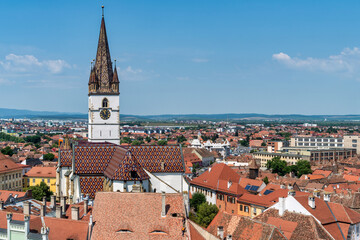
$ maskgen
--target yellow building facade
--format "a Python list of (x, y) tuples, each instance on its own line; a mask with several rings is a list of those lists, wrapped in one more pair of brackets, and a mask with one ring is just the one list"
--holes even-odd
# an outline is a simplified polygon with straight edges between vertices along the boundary
[(40, 185), (41, 182), (43, 182), (49, 186), (51, 191), (54, 193), (56, 192), (56, 168), (54, 167), (34, 167), (24, 175), (24, 188), (30, 187), (33, 186)]

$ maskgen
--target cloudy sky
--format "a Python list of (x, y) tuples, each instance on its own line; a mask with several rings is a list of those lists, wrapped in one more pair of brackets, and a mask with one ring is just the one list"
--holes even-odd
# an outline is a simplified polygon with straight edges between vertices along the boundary
[(1, 13), (0, 58), (0, 108), (7, 108), (85, 113), (87, 109), (87, 84), (91, 60), (95, 57), (101, 17), (101, 4), (105, 4), (105, 17), (112, 59), (117, 59), (117, 66), (120, 73), (120, 105), (122, 114), (245, 113), (290, 114), (360, 114), (360, 1), (350, 1), (294, 1), (184, 0), (161, 0), (46, 1), (19, 1), (2, 0), (0, 4)]

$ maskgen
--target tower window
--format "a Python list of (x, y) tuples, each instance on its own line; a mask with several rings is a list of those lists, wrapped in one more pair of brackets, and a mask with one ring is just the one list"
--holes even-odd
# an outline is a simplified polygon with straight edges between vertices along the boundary
[(109, 104), (108, 99), (106, 98), (104, 98), (102, 102), (102, 106), (103, 108), (107, 108)]

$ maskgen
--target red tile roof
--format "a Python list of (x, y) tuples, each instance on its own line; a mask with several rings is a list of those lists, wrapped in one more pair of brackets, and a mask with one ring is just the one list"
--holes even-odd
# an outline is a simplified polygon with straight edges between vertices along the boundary
[(182, 194), (166, 194), (165, 200), (166, 206), (166, 216), (161, 218), (162, 201), (162, 197), (160, 193), (130, 193), (108, 192), (101, 192), (96, 194), (93, 211), (93, 215), (95, 223), (92, 239), (126, 239), (130, 240), (135, 239), (187, 239), (187, 234), (183, 235), (182, 231), (186, 215), (183, 200)]
[(40, 166), (38, 167), (34, 167), (29, 170), (26, 174), (26, 176), (31, 177), (37, 177), (42, 178), (40, 177), (47, 178), (56, 178), (56, 167), (44, 167)]

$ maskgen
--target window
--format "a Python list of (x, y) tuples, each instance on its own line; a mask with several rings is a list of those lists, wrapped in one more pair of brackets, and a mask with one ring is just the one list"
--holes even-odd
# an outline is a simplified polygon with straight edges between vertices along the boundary
[(42, 182), (44, 182), (44, 179), (42, 179)]
[(245, 205), (244, 210), (247, 214), (249, 212), (249, 208), (250, 207), (246, 206)]
[(50, 179), (47, 179), (47, 183), (50, 184)]
[(243, 205), (240, 205), (240, 211), (243, 211)]
[(104, 98), (102, 102), (102, 106), (103, 108), (107, 108), (108, 107), (108, 103), (109, 103), (107, 98)]
[(257, 213), (257, 209), (255, 208), (253, 208), (253, 214), (256, 215)]
[(33, 177), (32, 182), (35, 183), (35, 178), (34, 179)]
[(354, 139), (353, 138), (352, 143), (357, 143), (357, 141), (358, 140)]
[(352, 144), (352, 147), (356, 148), (357, 146), (357, 144)]

